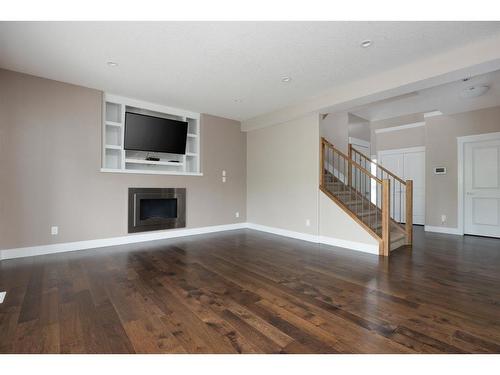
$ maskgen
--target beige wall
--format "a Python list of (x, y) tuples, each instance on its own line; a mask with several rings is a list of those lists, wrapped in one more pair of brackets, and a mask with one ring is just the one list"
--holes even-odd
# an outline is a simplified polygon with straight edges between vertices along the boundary
[(355, 242), (359, 246), (360, 244), (369, 246), (373, 248), (373, 253), (378, 254), (378, 249), (379, 243), (362, 227), (326, 195), (322, 192), (320, 192), (319, 201), (319, 232), (321, 236), (327, 237), (350, 242)]
[[(101, 160), (101, 117), (102, 93), (94, 90), (8, 71), (0, 70), (0, 249), (120, 236), (127, 234), (127, 187), (187, 187), (187, 227), (195, 227), (242, 222), (246, 221), (246, 134), (241, 132), (239, 122), (206, 115), (201, 117), (202, 177), (107, 173), (99, 172)], [(50, 225), (59, 225), (59, 236), (50, 236)], [(221, 183), (221, 172), (224, 168), (227, 172), (227, 183)], [(240, 218), (235, 218), (235, 211), (240, 211)]]
[[(457, 227), (458, 178), (457, 165), (457, 137), (462, 136), (500, 131), (500, 107), (490, 108), (448, 116), (437, 116), (426, 119), (426, 224), (432, 226)], [(434, 175), (433, 168), (439, 166), (447, 167), (447, 175)], [(441, 220), (441, 214), (447, 215), (447, 222), (442, 225)]]
[(335, 145), (335, 147), (345, 153), (349, 152), (348, 151), (349, 125), (349, 117), (347, 112), (340, 112), (336, 113), (329, 113), (325, 118), (321, 118), (320, 123), (320, 131), (321, 137), (326, 138), (330, 142)]
[[(309, 115), (300, 119), (248, 132), (247, 137), (247, 212), (248, 222), (268, 226), (315, 235), (318, 233), (319, 138), (319, 115)], [(306, 226), (306, 219), (310, 219), (310, 226)]]
[(370, 143), (371, 141), (371, 135), (370, 122), (367, 120), (355, 115), (348, 113), (348, 136), (359, 139), (364, 140)]
[(425, 145), (425, 131), (424, 127), (419, 127), (380, 133), (375, 133), (375, 130), (384, 128), (388, 128), (398, 126), (424, 121), (423, 114), (413, 114), (411, 115), (401, 116), (389, 119), (371, 122), (370, 126), (371, 130), (371, 140), (372, 154), (376, 154), (378, 151), (403, 148), (416, 147)]

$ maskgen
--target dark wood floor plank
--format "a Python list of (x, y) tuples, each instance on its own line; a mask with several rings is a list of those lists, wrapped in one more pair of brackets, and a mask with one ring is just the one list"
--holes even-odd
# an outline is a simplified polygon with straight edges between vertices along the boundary
[(0, 290), (7, 290), (7, 298), (0, 308), (0, 353), (500, 353), (500, 293), (500, 239), (451, 236), (425, 232), (416, 226), (413, 250), (405, 246), (386, 259), (348, 250), (305, 242), (249, 230), (240, 230), (154, 242), (4, 261), (0, 262)]

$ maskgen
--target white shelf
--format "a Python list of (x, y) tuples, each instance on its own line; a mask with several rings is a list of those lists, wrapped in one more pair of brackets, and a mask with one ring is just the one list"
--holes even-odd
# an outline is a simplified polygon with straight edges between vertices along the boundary
[(124, 163), (143, 164), (155, 165), (172, 166), (183, 166), (183, 162), (177, 162), (161, 161), (146, 160), (142, 159), (138, 159), (126, 158)]
[[(201, 140), (200, 131), (200, 114), (146, 102), (105, 93), (103, 99), (102, 138), (102, 156), (101, 171), (115, 173), (156, 174), (201, 176), (200, 145)], [(173, 154), (156, 152), (154, 156), (161, 159), (157, 161), (145, 160), (149, 152), (124, 150), (125, 124), (125, 115), (127, 111), (149, 115), (182, 120), (188, 123), (186, 148), (188, 152), (184, 155)]]
[(201, 176), (203, 176), (203, 173), (193, 172), (182, 172), (174, 171), (152, 170), (139, 170), (125, 169), (105, 168), (101, 168), (100, 170), (101, 172), (110, 173), (120, 173), (143, 174), (155, 174), (178, 175)]
[(111, 121), (106, 121), (106, 124), (107, 126), (122, 127), (122, 124), (117, 122)]
[(118, 145), (105, 145), (105, 148), (108, 149), (118, 150), (122, 150), (122, 147)]

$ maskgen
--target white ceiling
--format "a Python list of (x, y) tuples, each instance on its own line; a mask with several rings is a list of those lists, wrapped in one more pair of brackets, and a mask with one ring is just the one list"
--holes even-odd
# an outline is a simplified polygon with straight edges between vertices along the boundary
[[(469, 111), (496, 106), (500, 106), (500, 71), (495, 71), (490, 73), (472, 77), (467, 81), (457, 81), (423, 90), (373, 103), (352, 109), (349, 112), (370, 121), (377, 121), (410, 114), (423, 113), (438, 110), (446, 114), (451, 114)], [(474, 98), (462, 98), (461, 93), (467, 87), (485, 85), (489, 86), (489, 90), (484, 95)]]
[[(474, 42), (500, 32), (500, 22), (53, 22), (0, 22), (0, 67), (94, 88), (113, 93), (185, 109), (244, 120), (308, 99), (336, 86)], [(374, 45), (367, 49), (360, 48), (359, 43), (366, 39), (373, 39)], [(110, 68), (105, 63), (110, 60), (118, 62), (118, 67)], [(290, 83), (280, 82), (283, 76), (293, 77)]]

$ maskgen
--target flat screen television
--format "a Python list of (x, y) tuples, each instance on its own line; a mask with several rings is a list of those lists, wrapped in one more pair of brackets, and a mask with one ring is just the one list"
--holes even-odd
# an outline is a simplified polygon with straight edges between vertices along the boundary
[(124, 149), (129, 150), (167, 153), (178, 154), (185, 154), (188, 126), (187, 122), (128, 112), (125, 113), (125, 126)]

